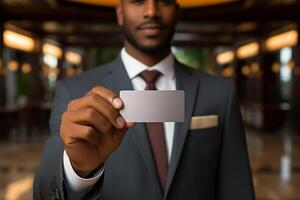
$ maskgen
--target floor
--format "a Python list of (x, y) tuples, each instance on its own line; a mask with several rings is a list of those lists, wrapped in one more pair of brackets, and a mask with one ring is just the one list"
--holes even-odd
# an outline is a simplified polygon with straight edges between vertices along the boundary
[[(256, 196), (258, 200), (300, 200), (300, 135), (296, 135), (290, 134), (290, 131), (281, 131), (269, 133), (259, 131), (251, 129), (247, 129), (247, 140), (253, 175), (253, 179), (255, 187)], [(46, 134), (38, 137), (34, 135), (30, 137), (23, 136), (18, 138), (14, 136), (5, 139), (1, 139), (0, 146), (0, 199), (9, 200), (22, 199), (26, 200), (32, 199), (32, 186), (34, 173), (38, 165)]]
[(300, 198), (300, 135), (291, 135), (287, 132), (269, 133), (260, 132), (253, 130), (247, 130), (247, 140), (251, 164), (256, 195), (257, 199), (266, 200), (299, 200)]

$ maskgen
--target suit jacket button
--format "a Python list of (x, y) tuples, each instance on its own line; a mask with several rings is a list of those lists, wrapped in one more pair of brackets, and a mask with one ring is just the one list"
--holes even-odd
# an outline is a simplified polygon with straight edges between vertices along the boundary
[(49, 196), (50, 196), (49, 200), (54, 200), (54, 193), (52, 192), (50, 192)]
[(58, 189), (56, 187), (54, 190), (54, 196), (56, 200), (59, 200), (60, 198), (60, 194)]

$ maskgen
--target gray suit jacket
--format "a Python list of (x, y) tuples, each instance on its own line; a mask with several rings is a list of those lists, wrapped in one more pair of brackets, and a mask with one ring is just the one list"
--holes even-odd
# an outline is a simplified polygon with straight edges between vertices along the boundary
[[(177, 89), (184, 90), (186, 97), (186, 106), (185, 123), (175, 123), (175, 134), (167, 181), (166, 191), (162, 192), (150, 149), (144, 125), (141, 123), (129, 130), (121, 144), (111, 155), (105, 163), (105, 172), (101, 179), (95, 186), (83, 199), (120, 200), (211, 200), (215, 199), (226, 200), (250, 200), (255, 199), (245, 140), (244, 129), (236, 96), (234, 82), (199, 72), (176, 62), (175, 66), (176, 84)], [(79, 76), (64, 80), (58, 83), (50, 120), (51, 136), (46, 142), (41, 164), (35, 178), (34, 187), (34, 199), (67, 199), (66, 190), (68, 190), (64, 177), (62, 160), (64, 148), (59, 136), (61, 114), (66, 110), (68, 102), (82, 96), (95, 86), (100, 85), (111, 89), (118, 93), (121, 90), (132, 90), (133, 88), (120, 56), (114, 62), (89, 71)], [(204, 116), (207, 115), (218, 115), (219, 123), (217, 127), (202, 129), (190, 130), (189, 127), (192, 116)]]

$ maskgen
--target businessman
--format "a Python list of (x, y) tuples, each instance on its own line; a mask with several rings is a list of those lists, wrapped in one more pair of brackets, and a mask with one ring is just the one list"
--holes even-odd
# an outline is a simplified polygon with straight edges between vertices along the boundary
[[(118, 22), (124, 33), (124, 47), (117, 58), (111, 63), (91, 70), (81, 75), (61, 81), (57, 84), (50, 121), (51, 135), (47, 141), (39, 169), (36, 175), (34, 185), (34, 199), (76, 199), (127, 200), (214, 200), (251, 200), (255, 198), (253, 188), (242, 121), (233, 81), (209, 75), (192, 69), (177, 62), (170, 50), (171, 42), (179, 16), (179, 6), (175, 0), (121, 0), (116, 10)], [(185, 118), (184, 123), (165, 122), (161, 123), (127, 123), (120, 114), (124, 105), (118, 94), (120, 90), (184, 90), (186, 99)]]

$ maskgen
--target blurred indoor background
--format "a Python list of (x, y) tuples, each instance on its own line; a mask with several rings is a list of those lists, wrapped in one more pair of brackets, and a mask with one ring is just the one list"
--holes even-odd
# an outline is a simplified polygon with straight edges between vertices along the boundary
[[(244, 120), (246, 125), (247, 139), (257, 200), (295, 200), (300, 199), (300, 111), (300, 44), (298, 40), (300, 27), (300, 2), (295, 0), (183, 0), (179, 1), (183, 7), (181, 21), (177, 28), (172, 49), (177, 59), (198, 69), (236, 80)], [(58, 79), (74, 76), (115, 58), (122, 46), (122, 33), (117, 25), (113, 5), (118, 1), (106, 0), (1, 0), (0, 5), (0, 84), (0, 199), (32, 199), (32, 184), (35, 171), (38, 166), (44, 142), (49, 134), (48, 122), (54, 88)]]

